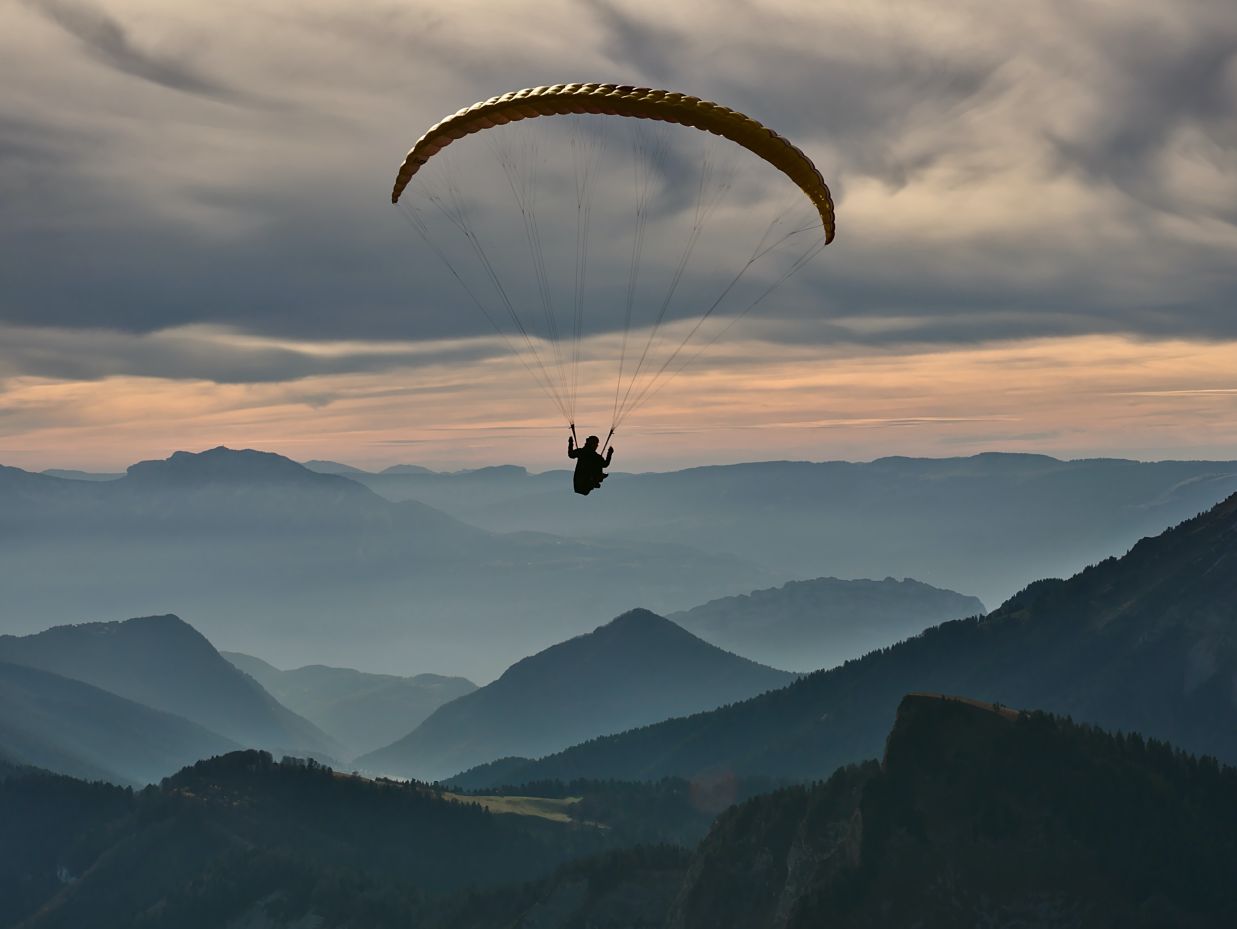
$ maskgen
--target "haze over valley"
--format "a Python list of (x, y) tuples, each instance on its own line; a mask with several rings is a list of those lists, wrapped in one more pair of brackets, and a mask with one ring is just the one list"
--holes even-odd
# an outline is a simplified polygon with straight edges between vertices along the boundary
[[(786, 633), (796, 670), (814, 670), (904, 637), (937, 621), (980, 612), (1042, 576), (1061, 576), (1193, 514), (1237, 489), (1237, 463), (1223, 462), (1058, 461), (1044, 457), (989, 455), (954, 460), (894, 460), (860, 464), (771, 463), (648, 475), (614, 475), (623, 503), (583, 523), (553, 519), (566, 477), (562, 473), (528, 474), (519, 469), (445, 474), (399, 470), (375, 493), (366, 474), (323, 474), (271, 453), (215, 449), (136, 464), (124, 477), (108, 481), (70, 480), (8, 468), (0, 471), (0, 498), (8, 531), (0, 539), (10, 632), (34, 632), (49, 625), (176, 612), (224, 649), (251, 654), (287, 668), (313, 664), (354, 666), (378, 673), (462, 675), (483, 684), (518, 659), (640, 606), (666, 615), (791, 581), (825, 577), (915, 580), (980, 599), (915, 614), (831, 652)], [(512, 516), (488, 519), (462, 501), (488, 499), (503, 513), (525, 508), (532, 529), (515, 529)], [(742, 652), (742, 640), (701, 630), (704, 639)], [(776, 665), (785, 654), (770, 650), (760, 659)], [(428, 503), (406, 495), (419, 487)]]
[[(205, 622), (169, 614), (55, 624), (29, 610), (0, 641), (0, 808), (22, 828), (0, 841), (0, 885), (21, 888), (4, 911), (15, 926), (68, 926), (88, 912), (116, 927), (158, 911), (154, 925), (183, 925), (191, 908), (288, 927), (307, 917), (345, 927), (376, 906), (378, 924), (506, 926), (513, 911), (554, 913), (551, 926), (589, 917), (640, 926), (771, 925), (786, 905), (803, 926), (830, 914), (871, 912), (888, 889), (838, 903), (851, 871), (808, 870), (788, 884), (759, 863), (825, 855), (856, 808), (879, 824), (847, 866), (891, 888), (905, 913), (975, 914), (998, 885), (1003, 908), (1032, 907), (1025, 884), (999, 882), (964, 839), (978, 828), (1070, 906), (1142, 913), (1150, 891), (1164, 911), (1209, 919), (1231, 903), (1211, 877), (1187, 898), (1164, 874), (1208, 874), (1232, 849), (1205, 821), (1229, 822), (1237, 809), (1237, 763), (1233, 605), (1237, 600), (1237, 493), (1064, 579), (1039, 579), (988, 612), (980, 598), (904, 577), (782, 579), (740, 554), (687, 546), (652, 519), (647, 543), (482, 529), (418, 500), (390, 501), (363, 485), (364, 473), (327, 474), (265, 452), (217, 450), (140, 464), (109, 480), (2, 472), (7, 532), (6, 587), (33, 604), (49, 575), (66, 581), (46, 602), (63, 612), (93, 596), (186, 592)], [(957, 499), (953, 479), (1023, 487), (1038, 507), (1038, 530), (1021, 507), (987, 510), (994, 534), (1030, 561), (1052, 557), (1045, 535), (1105, 507), (1110, 539), (1224, 488), (1234, 475), (1225, 463), (1084, 463), (983, 455), (981, 459), (849, 467), (885, 479), (901, 537)], [(1190, 818), (1155, 834), (1176, 852), (1132, 891), (1113, 859), (1115, 834), (1093, 831), (1083, 844), (1038, 840), (983, 813), (969, 827), (963, 790), (980, 791), (1007, 822), (1077, 822), (1079, 798), (1098, 790), (1095, 763), (1150, 801)], [(521, 472), (440, 474), (401, 468), (393, 478), (437, 485), (442, 506), (469, 480), (515, 507), (541, 478)], [(439, 591), (441, 618), (396, 629), (362, 607), (403, 591)], [(742, 508), (753, 539), (790, 519), (742, 477), (774, 466), (731, 469), (729, 500), (765, 501)], [(929, 871), (945, 855), (965, 891), (945, 897), (906, 875), (905, 853)], [(1030, 798), (1013, 785), (1037, 764), (1079, 771), (1058, 791)], [(599, 622), (595, 610), (656, 593), (689, 606), (665, 616), (635, 605)], [(633, 502), (658, 500), (657, 482), (676, 475), (615, 476)], [(1060, 882), (1061, 855), (1096, 877), (1083, 888)], [(332, 653), (367, 661), (296, 665), (296, 656)], [(470, 654), (472, 679), (433, 662)], [(348, 640), (386, 635), (381, 659)], [(169, 841), (184, 849), (157, 872), (141, 862), (166, 855)], [(841, 527), (817, 522), (824, 552)], [(1171, 790), (1147, 773), (1172, 763)], [(268, 609), (281, 589), (297, 609)], [(989, 545), (984, 564), (1002, 563), (1002, 548)], [(485, 671), (523, 645), (504, 672)], [(221, 637), (258, 653), (217, 649)], [(78, 814), (66, 822), (53, 812), (67, 802)], [(1114, 798), (1109, 819), (1135, 809)], [(337, 613), (340, 596), (369, 590)]]

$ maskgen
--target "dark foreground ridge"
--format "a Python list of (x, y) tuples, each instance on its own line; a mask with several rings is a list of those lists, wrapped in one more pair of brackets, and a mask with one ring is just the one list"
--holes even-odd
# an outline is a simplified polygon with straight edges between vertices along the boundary
[(516, 924), (558, 929), (579, 926), (622, 926), (626, 929), (838, 929), (983, 926), (1056, 927), (1228, 927), (1237, 902), (1237, 888), (1229, 878), (1237, 862), (1237, 771), (1136, 736), (1113, 735), (1041, 713), (1024, 713), (976, 700), (924, 694), (904, 698), (883, 761), (842, 768), (824, 783), (789, 788), (749, 800), (725, 812), (689, 859), (645, 848), (568, 866), (550, 879), (527, 887), (473, 898), (440, 925), (495, 929)]
[(676, 817), (691, 831), (681, 785), (546, 785), (545, 797), (584, 793), (589, 812), (567, 824), (533, 816), (495, 815), (424, 787), (367, 781), (304, 762), (275, 762), (265, 752), (238, 752), (195, 765), (141, 793), (3, 764), (0, 772), (0, 926), (171, 929), (226, 926), (469, 929), (616, 927), (627, 929), (805, 929), (809, 927), (1098, 926), (1229, 928), (1237, 899), (1237, 771), (1137, 736), (1114, 735), (1049, 716), (931, 694), (903, 699), (882, 761), (839, 769), (827, 781), (757, 796), (725, 811), (697, 849), (663, 845), (655, 824)]
[[(374, 929), (408, 925), (408, 919), (463, 888), (484, 888), (541, 877), (560, 864), (643, 836), (657, 842), (662, 834), (618, 810), (608, 815), (605, 789), (587, 814), (601, 823), (589, 826), (532, 815), (497, 815), (464, 798), (452, 798), (421, 785), (368, 781), (299, 758), (275, 762), (268, 753), (248, 749), (200, 762), (141, 792), (6, 764), (0, 774), (0, 926), (51, 927), (214, 929), (253, 917), (256, 925), (283, 926), (328, 925)], [(675, 831), (698, 835), (708, 826), (681, 800), (659, 799), (647, 788), (637, 788), (656, 810), (674, 809)]]
[(1136, 736), (1113, 735), (1041, 713), (1021, 714), (975, 701), (915, 694), (903, 700), (882, 762), (841, 769), (823, 785), (785, 790), (749, 801), (725, 814), (695, 855), (667, 925), (676, 929), (715, 927), (886, 927), (1008, 925), (1043, 926), (1221, 926), (1237, 908), (1237, 887), (1229, 878), (1237, 862), (1237, 771)]

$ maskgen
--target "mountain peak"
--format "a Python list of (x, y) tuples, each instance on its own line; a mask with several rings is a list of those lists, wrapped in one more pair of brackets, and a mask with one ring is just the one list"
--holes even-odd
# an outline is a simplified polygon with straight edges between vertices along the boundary
[(710, 645), (671, 621), (645, 609), (633, 609), (586, 634), (559, 643), (514, 664), (494, 682), (442, 706), (409, 735), (387, 747), (358, 759), (356, 763), (372, 771), (403, 774), (425, 779), (440, 778), (502, 756), (541, 756), (582, 740), (716, 707), (789, 684), (794, 675), (767, 667)]
[(417, 474), (431, 474), (435, 473), (430, 469), (422, 466), (411, 464), (395, 464), (384, 469), (379, 473), (384, 475)]
[(129, 478), (148, 482), (173, 483), (184, 481), (234, 482), (239, 481), (333, 480), (335, 476), (316, 474), (294, 461), (278, 454), (250, 449), (235, 450), (221, 446), (198, 453), (177, 450), (168, 459), (141, 461), (127, 468)]
[(682, 629), (676, 623), (649, 610), (642, 608), (634, 608), (618, 616), (594, 630), (598, 632), (605, 630), (619, 631), (642, 630), (665, 628)]
[(545, 676), (559, 677), (565, 673), (576, 677), (581, 669), (591, 665), (607, 667), (610, 672), (619, 667), (647, 669), (662, 662), (672, 665), (678, 660), (697, 661), (708, 655), (783, 677), (783, 683), (793, 679), (793, 675), (751, 661), (706, 642), (676, 623), (647, 609), (635, 608), (624, 613), (586, 633), (568, 639), (521, 660), (509, 667), (499, 679), (533, 681)]

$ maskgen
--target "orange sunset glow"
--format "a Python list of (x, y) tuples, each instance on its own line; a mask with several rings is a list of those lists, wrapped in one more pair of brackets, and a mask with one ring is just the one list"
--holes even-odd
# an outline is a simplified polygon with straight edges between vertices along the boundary
[[(749, 345), (741, 362), (729, 356), (682, 377), (643, 409), (617, 440), (639, 470), (761, 458), (866, 459), (890, 454), (963, 455), (996, 449), (1040, 452), (1058, 456), (1225, 457), (1237, 449), (1236, 343), (1160, 342), (1093, 336), (913, 352), (801, 349), (792, 351)], [(0, 400), (0, 413), (10, 422), (26, 422), (24, 447), (5, 449), (10, 462), (30, 469), (57, 466), (107, 471), (178, 449), (199, 450), (205, 434), (218, 444), (269, 449), (300, 459), (332, 458), (376, 468), (407, 460), (451, 470), (513, 460), (537, 468), (560, 467), (560, 425), (553, 418), (528, 415), (545, 401), (512, 362), (497, 361), (463, 372), (448, 364), (376, 374), (312, 377), (286, 384), (228, 385), (115, 376), (91, 384), (34, 378), (15, 379)], [(581, 408), (606, 412), (607, 397), (582, 397)]]

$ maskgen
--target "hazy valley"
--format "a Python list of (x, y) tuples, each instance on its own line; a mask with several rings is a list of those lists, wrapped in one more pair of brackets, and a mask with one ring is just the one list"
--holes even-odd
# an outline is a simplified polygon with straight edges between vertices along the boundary
[[(0, 645), (0, 806), (14, 827), (0, 841), (0, 926), (104, 926), (359, 926), (508, 927), (519, 913), (530, 925), (642, 927), (859, 925), (1033, 919), (1052, 927), (1093, 911), (1126, 919), (1217, 927), (1233, 905), (1218, 875), (1237, 858), (1237, 759), (1233, 622), (1237, 586), (1237, 495), (1062, 579), (1038, 580), (988, 612), (980, 598), (911, 579), (780, 578), (740, 556), (668, 541), (603, 543), (479, 529), (417, 501), (388, 502), (348, 477), (316, 473), (280, 457), (219, 451), (142, 466), (106, 481), (4, 473), (5, 523), (34, 541), (4, 570), (33, 599), (36, 561), (73, 537), (92, 562), (63, 560), (57, 610), (94, 591), (117, 597), (138, 570), (164, 595), (186, 580), (207, 621), (169, 614), (57, 624), (26, 613)], [(295, 666), (298, 655), (367, 654), (349, 638), (376, 640), (379, 626), (353, 603), (333, 626), (316, 594), (352, 573), (377, 586), (408, 582), (427, 590), (461, 584), (453, 610), (484, 601), (492, 612), (399, 629), (378, 669), (331, 660)], [(637, 601), (600, 621), (575, 606), (546, 619), (556, 596), (509, 610), (521, 571), (585, 585), (615, 557), (629, 575), (606, 596)], [(502, 673), (474, 682), (433, 661), (478, 647), (497, 660), (515, 642), (525, 649)], [(657, 597), (723, 583), (667, 616), (642, 608), (648, 576)], [(391, 481), (525, 483), (531, 475), (443, 475), (403, 469)], [(1141, 503), (1139, 520), (1185, 504), (1180, 487)], [(265, 610), (276, 589), (288, 589), (305, 614)], [(1118, 525), (1130, 510), (1128, 485), (1108, 499)], [(1058, 523), (1078, 503), (1058, 485)], [(477, 639), (493, 615), (505, 616), (501, 635)], [(1128, 852), (1128, 841), (1155, 844), (1155, 855)], [(1135, 841), (1104, 825), (1127, 820)], [(226, 604), (258, 604), (228, 620)], [(1187, 480), (1193, 494), (1223, 482)], [(424, 634), (453, 644), (415, 647)], [(1165, 815), (1134, 826), (1151, 805)]]

